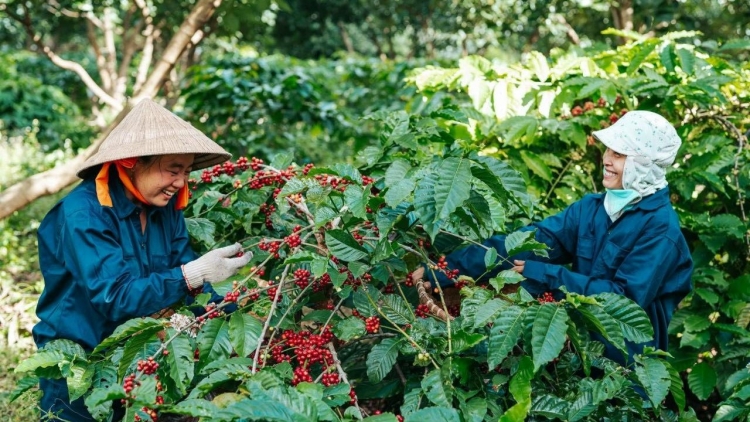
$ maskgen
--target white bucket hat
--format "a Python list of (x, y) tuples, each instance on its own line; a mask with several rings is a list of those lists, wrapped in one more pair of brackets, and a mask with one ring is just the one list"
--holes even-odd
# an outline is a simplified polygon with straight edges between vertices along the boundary
[(681, 139), (670, 122), (660, 115), (649, 111), (636, 110), (627, 113), (611, 126), (605, 129), (593, 132), (593, 136), (609, 148), (614, 151), (627, 156), (622, 176), (623, 188), (635, 191), (639, 197), (645, 197), (667, 186), (666, 175), (667, 168), (673, 164), (681, 144)]
[(681, 145), (681, 139), (670, 122), (659, 114), (648, 111), (635, 110), (627, 113), (611, 126), (605, 129), (593, 132), (593, 136), (614, 151), (629, 156), (638, 156), (648, 158), (654, 163), (662, 167), (667, 167), (672, 164)]
[(146, 156), (173, 154), (195, 154), (193, 170), (203, 169), (228, 160), (232, 156), (215, 142), (184, 120), (150, 99), (146, 98), (140, 101), (112, 131), (103, 142), (98, 151), (83, 164), (76, 174), (82, 179), (89, 169), (104, 163), (122, 159)]

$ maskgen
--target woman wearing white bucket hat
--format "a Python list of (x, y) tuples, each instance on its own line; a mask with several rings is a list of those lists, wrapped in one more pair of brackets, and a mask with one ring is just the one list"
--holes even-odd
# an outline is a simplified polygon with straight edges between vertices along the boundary
[[(131, 318), (149, 315), (166, 308), (202, 288), (205, 283), (222, 282), (251, 260), (251, 253), (238, 256), (242, 246), (236, 244), (211, 251), (200, 257), (191, 249), (182, 210), (188, 201), (187, 179), (189, 172), (226, 161), (231, 155), (191, 125), (148, 98), (137, 104), (103, 142), (98, 152), (84, 163), (77, 175), (84, 180), (47, 214), (38, 231), (40, 265), (45, 285), (36, 310), (41, 321), (32, 330), (38, 348), (57, 338), (72, 340), (90, 351), (121, 324)], [(43, 392), (41, 409), (69, 421), (93, 421), (81, 398), (70, 404), (65, 380), (42, 379), (39, 384)]]
[[(667, 329), (674, 310), (691, 289), (692, 259), (685, 239), (681, 232), (677, 215), (670, 204), (665, 171), (675, 160), (681, 141), (675, 130), (665, 118), (650, 111), (631, 111), (610, 127), (592, 134), (605, 145), (603, 183), (607, 193), (587, 195), (558, 214), (521, 230), (536, 230), (536, 239), (549, 247), (549, 258), (543, 258), (528, 252), (512, 256), (513, 266), (507, 263), (486, 274), (485, 249), (475, 245), (455, 251), (446, 258), (448, 267), (473, 278), (490, 278), (502, 269), (511, 269), (526, 276), (522, 286), (533, 294), (540, 295), (564, 286), (568, 291), (584, 294), (611, 292), (624, 295), (639, 304), (647, 313), (654, 328), (654, 340), (643, 344), (628, 344), (629, 356), (642, 351), (644, 344), (667, 350)], [(484, 242), (485, 246), (495, 248), (501, 257), (506, 257), (505, 236), (495, 236)], [(605, 356), (622, 363), (627, 360), (613, 346), (606, 343)], [(443, 273), (437, 273), (438, 282), (444, 287), (453, 284)], [(413, 280), (420, 280), (425, 275), (423, 267), (414, 272)], [(432, 273), (426, 275), (432, 283)]]

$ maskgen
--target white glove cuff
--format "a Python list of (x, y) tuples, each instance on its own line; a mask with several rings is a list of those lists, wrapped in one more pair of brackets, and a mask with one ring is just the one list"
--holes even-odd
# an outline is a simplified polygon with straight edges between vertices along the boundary
[(197, 289), (203, 286), (205, 279), (206, 270), (208, 269), (206, 265), (202, 265), (202, 264), (199, 260), (195, 260), (183, 265), (182, 268), (182, 272), (188, 286), (192, 290)]

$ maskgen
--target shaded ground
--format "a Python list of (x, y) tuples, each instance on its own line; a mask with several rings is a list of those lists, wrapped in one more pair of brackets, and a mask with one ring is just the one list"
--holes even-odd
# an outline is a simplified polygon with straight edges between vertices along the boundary
[(0, 421), (15, 422), (28, 422), (38, 420), (37, 407), (39, 391), (29, 391), (12, 403), (9, 401), (10, 395), (21, 376), (13, 373), (13, 370), (21, 360), (28, 356), (32, 353), (32, 349), (0, 348)]

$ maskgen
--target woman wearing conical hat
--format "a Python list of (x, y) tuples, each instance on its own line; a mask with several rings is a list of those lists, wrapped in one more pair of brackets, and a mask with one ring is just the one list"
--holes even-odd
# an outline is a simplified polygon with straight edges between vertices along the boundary
[[(44, 290), (39, 299), (37, 310), (40, 321), (33, 329), (34, 340), (40, 348), (55, 338), (72, 340), (90, 351), (121, 324), (131, 318), (149, 315), (172, 305), (203, 287), (204, 283), (220, 282), (233, 275), (252, 258), (249, 253), (236, 257), (242, 248), (237, 244), (211, 251), (200, 257), (191, 249), (182, 210), (188, 201), (187, 179), (190, 172), (226, 161), (231, 155), (191, 125), (148, 98), (137, 104), (103, 142), (98, 152), (84, 163), (77, 175), (84, 180), (48, 213), (38, 229), (40, 266), (44, 279)], [(50, 412), (67, 421), (93, 421), (81, 398), (70, 404), (65, 379), (55, 380), (42, 379), (39, 384), (43, 392), (41, 407), (43, 413)]]

